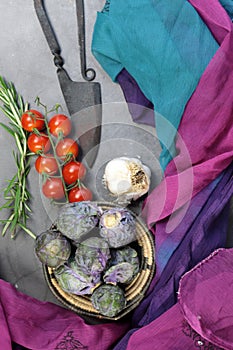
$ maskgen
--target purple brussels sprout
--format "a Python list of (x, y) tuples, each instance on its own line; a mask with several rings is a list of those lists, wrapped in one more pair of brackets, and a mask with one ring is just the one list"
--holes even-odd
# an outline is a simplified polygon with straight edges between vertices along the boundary
[(100, 219), (100, 225), (99, 223), (100, 230), (100, 234), (108, 243), (110, 247), (116, 248), (124, 246), (136, 240), (136, 224), (135, 220), (133, 216), (127, 209), (123, 208), (112, 208), (112, 209), (104, 211)]
[(55, 224), (57, 228), (62, 234), (70, 239), (75, 242), (79, 242), (84, 236), (86, 234), (96, 227), (99, 221), (99, 218), (101, 214), (101, 210), (98, 206), (91, 202), (87, 201), (86, 202), (78, 202), (65, 204), (61, 209), (58, 214), (57, 220), (56, 220)]
[(120, 283), (125, 284), (130, 283), (133, 277), (134, 273), (134, 266), (127, 262), (123, 262), (109, 268), (105, 273), (103, 277), (104, 281), (104, 282), (109, 283), (115, 284)]
[(60, 287), (66, 292), (71, 293), (77, 295), (82, 295), (91, 294), (93, 290), (100, 281), (100, 277), (98, 281), (96, 277), (95, 281), (94, 281), (92, 276), (87, 274), (79, 267), (75, 261), (73, 261), (68, 264), (65, 264), (54, 271), (54, 274), (57, 281)]
[(55, 268), (65, 263), (69, 259), (71, 252), (71, 246), (69, 242), (60, 232), (53, 230), (49, 230), (44, 232), (37, 236), (35, 243), (35, 252), (40, 261), (44, 264), (52, 268)]
[(111, 252), (111, 258), (108, 264), (110, 267), (114, 265), (116, 265), (123, 262), (127, 262), (131, 264), (133, 267), (133, 276), (136, 276), (139, 271), (140, 265), (140, 263), (137, 251), (131, 247), (129, 246), (125, 246), (125, 247), (118, 249), (112, 249)]
[(78, 265), (82, 270), (84, 272), (91, 275), (95, 278), (95, 276), (99, 276), (105, 268), (107, 263), (111, 256), (110, 251), (108, 244), (104, 239), (97, 237), (92, 237), (87, 239), (82, 242), (77, 244), (77, 248), (75, 254), (75, 259)]
[(126, 299), (123, 291), (119, 286), (115, 285), (110, 285), (104, 284), (106, 285), (101, 285), (97, 288), (94, 291), (91, 297), (91, 300), (92, 304), (102, 315), (110, 317), (114, 317), (115, 316), (125, 308), (126, 304)]

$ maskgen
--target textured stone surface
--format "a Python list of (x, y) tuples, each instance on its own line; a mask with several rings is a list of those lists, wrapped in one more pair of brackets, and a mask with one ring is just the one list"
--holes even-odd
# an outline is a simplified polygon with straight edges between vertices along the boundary
[[(32, 0), (0, 0), (0, 73), (6, 80), (14, 83), (18, 92), (32, 105), (38, 95), (47, 106), (52, 106), (56, 103), (60, 103), (67, 112), (56, 74), (56, 68), (53, 63), (53, 58), (41, 29), (35, 13)], [(101, 200), (106, 199), (101, 182), (101, 177), (105, 163), (114, 157), (123, 155), (140, 157), (138, 158), (152, 169), (152, 188), (159, 182), (161, 175), (158, 160), (160, 148), (153, 129), (132, 123), (120, 86), (112, 82), (99, 65), (91, 54), (90, 49), (93, 27), (97, 11), (101, 10), (104, 4), (104, 0), (89, 0), (85, 2), (86, 22), (87, 66), (96, 69), (97, 76), (95, 80), (101, 83), (103, 105), (103, 128), (101, 144), (97, 160), (93, 168), (88, 171), (87, 182), (93, 190), (96, 199)], [(44, 278), (40, 263), (34, 255), (33, 247), (34, 241), (21, 232), (16, 240), (12, 241), (9, 236), (2, 238), (0, 235), (0, 277), (16, 285), (18, 289), (27, 294), (42, 300), (48, 300), (59, 304), (48, 288)], [(65, 62), (64, 66), (73, 80), (78, 81), (83, 81), (80, 71), (80, 67), (77, 25), (74, 0), (44, 0), (49, 15), (59, 40)], [(31, 201), (32, 213), (29, 223), (30, 227), (36, 234), (46, 230), (56, 216), (56, 211), (41, 195), (39, 190), (40, 180), (33, 167), (29, 177), (29, 185), (33, 196)], [(10, 178), (15, 170), (12, 153), (13, 147), (12, 138), (0, 128), (0, 189), (5, 186), (5, 180)], [(232, 219), (229, 231), (229, 245), (232, 245)], [(1, 112), (0, 117), (1, 121), (7, 121)], [(2, 219), (6, 213), (0, 213)], [(0, 195), (0, 202), (2, 202), (2, 194)]]
[[(39, 96), (42, 102), (48, 106), (52, 106), (56, 103), (60, 103), (67, 112), (57, 77), (52, 55), (45, 39), (35, 12), (32, 0), (1, 0), (0, 5), (0, 74), (8, 81), (12, 81), (20, 94), (33, 106), (35, 98)], [(95, 69), (97, 74), (96, 79), (101, 85), (103, 108), (103, 128), (101, 145), (97, 159), (93, 169), (89, 170), (86, 181), (93, 191), (96, 199), (101, 200), (105, 199), (101, 181), (101, 173), (107, 161), (116, 156), (126, 155), (131, 156), (137, 156), (150, 165), (155, 175), (152, 185), (155, 186), (161, 175), (157, 159), (160, 149), (157, 141), (154, 137), (154, 130), (147, 127), (133, 125), (120, 87), (111, 81), (91, 54), (90, 49), (93, 27), (97, 11), (101, 10), (104, 4), (104, 0), (89, 0), (85, 2), (87, 66)], [(51, 293), (46, 284), (40, 264), (34, 254), (34, 242), (21, 231), (16, 240), (12, 241), (9, 236), (0, 239), (0, 277), (14, 284), (21, 291), (42, 300), (48, 300), (59, 303)], [(84, 81), (81, 76), (80, 67), (77, 20), (75, 10), (75, 0), (43, 0), (60, 44), (65, 62), (64, 66), (73, 81)], [(44, 199), (39, 190), (40, 180), (33, 166), (29, 178), (29, 185), (32, 195), (32, 214), (28, 224), (33, 231), (38, 234), (48, 228), (56, 216), (57, 211)], [(13, 147), (13, 140), (4, 130), (0, 128), (0, 167), (1, 171), (0, 180), (0, 188), (4, 188), (6, 179), (10, 179), (15, 170), (12, 153)], [(0, 117), (2, 121), (8, 122), (1, 112)], [(0, 218), (6, 217), (6, 212), (0, 212)], [(156, 153), (152, 153), (151, 149), (156, 149)], [(0, 203), (3, 200), (1, 194)]]

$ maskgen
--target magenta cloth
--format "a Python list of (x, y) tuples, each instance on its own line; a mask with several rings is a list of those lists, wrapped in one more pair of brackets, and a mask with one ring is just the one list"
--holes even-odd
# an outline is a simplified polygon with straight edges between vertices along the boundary
[[(232, 112), (233, 86), (233, 54), (232, 23), (227, 13), (217, 0), (211, 0), (208, 5), (204, 2), (195, 0), (189, 1), (197, 10), (214, 35), (221, 46), (203, 75), (197, 88), (186, 108), (179, 128), (176, 146), (179, 154), (167, 167), (164, 180), (151, 194), (147, 200), (144, 215), (147, 220), (148, 225), (152, 226), (155, 222), (168, 216), (184, 205), (188, 206), (190, 199), (215, 178), (228, 166), (233, 158), (233, 135)], [(145, 113), (146, 107), (152, 108), (151, 104), (140, 91), (135, 81), (127, 71), (123, 70), (118, 76), (118, 80), (124, 92), (126, 99), (129, 104), (129, 109), (135, 122), (153, 125), (153, 120), (150, 108)], [(182, 211), (178, 222), (182, 220)], [(168, 227), (166, 231), (172, 231)]]
[(156, 251), (156, 264), (157, 268), (156, 275), (150, 287), (150, 293), (136, 310), (134, 314), (134, 324), (144, 325), (150, 322), (173, 305), (176, 301), (176, 295), (179, 281), (182, 275), (217, 248), (221, 247), (225, 247), (226, 243), (229, 219), (229, 203), (233, 193), (233, 163), (221, 175), (221, 177), (215, 180), (193, 198), (185, 216), (180, 224), (170, 233), (168, 238), (165, 234), (166, 221), (158, 223), (156, 229), (156, 235), (163, 239), (158, 240), (158, 245)]
[(216, 39), (221, 45), (202, 76), (198, 85), (192, 97), (186, 106), (178, 131), (179, 135), (176, 144), (178, 154), (168, 165), (165, 172), (165, 178), (157, 188), (151, 193), (146, 201), (144, 216), (147, 220), (147, 224), (152, 227), (154, 223), (170, 215), (189, 202), (191, 198), (195, 195), (220, 174), (231, 162), (233, 158), (233, 125), (232, 121), (233, 105), (233, 26), (228, 15), (217, 0), (210, 0), (208, 3), (200, 0), (190, 0), (190, 2), (197, 10), (212, 32)]
[[(151, 101), (148, 100), (139, 87), (137, 83), (133, 77), (129, 73), (124, 67), (118, 75), (116, 79), (120, 86), (122, 90), (127, 103), (128, 103), (130, 113), (134, 122), (139, 123), (147, 124), (155, 127), (154, 117), (154, 113), (150, 110), (154, 108), (154, 107)], [(223, 7), (227, 12), (231, 20), (233, 20), (233, 4), (232, 0), (220, 0), (220, 2)], [(211, 28), (211, 18), (207, 19), (203, 18), (207, 21), (207, 23)], [(221, 44), (221, 36), (218, 36), (218, 40)], [(221, 35), (220, 30), (218, 27), (219, 35)], [(224, 37), (224, 29), (222, 34)]]
[(154, 0), (133, 0), (108, 0), (103, 10), (97, 14), (92, 41), (92, 53), (114, 82), (124, 66), (128, 70), (138, 83), (145, 96), (155, 105), (156, 111), (154, 115), (157, 133), (162, 149), (159, 159), (163, 170), (176, 152), (174, 142), (178, 126), (186, 104), (197, 85), (202, 74), (219, 47), (209, 30), (198, 14), (188, 1), (180, 0), (166, 0), (162, 1)]
[[(167, 166), (164, 180), (150, 195), (146, 202), (144, 215), (147, 219), (147, 223), (151, 227), (155, 222), (168, 216), (173, 212), (179, 209), (185, 204), (189, 204), (190, 199), (215, 178), (230, 164), (233, 157), (233, 125), (232, 121), (233, 79), (233, 41), (232, 24), (229, 16), (217, 0), (211, 0), (207, 3), (199, 0), (190, 0), (190, 3), (194, 6), (210, 29), (218, 42), (220, 47), (204, 73), (193, 95), (187, 105), (179, 127), (176, 145), (179, 154)], [(118, 81), (122, 88), (135, 122), (153, 125), (151, 110), (145, 111), (141, 106), (152, 108), (151, 104), (140, 91), (135, 81), (127, 71), (122, 70), (118, 77)]]
[(178, 293), (179, 302), (157, 319), (133, 334), (128, 343), (127, 350), (157, 349), (162, 350), (181, 350), (208, 349), (217, 350), (222, 349), (233, 350), (233, 303), (232, 296), (233, 274), (233, 249), (218, 249), (187, 273), (181, 278)]
[(132, 327), (122, 339), (118, 343), (114, 349), (117, 350), (122, 350), (127, 348), (127, 344), (133, 333), (137, 331), (140, 327), (144, 327), (172, 307), (177, 301), (177, 292), (180, 279), (183, 274), (193, 267), (217, 248), (226, 246), (226, 242), (229, 218), (229, 201), (233, 194), (233, 162), (232, 165), (226, 169), (220, 177), (211, 183), (193, 198), (186, 214), (182, 221), (169, 235), (165, 236), (164, 231), (164, 226), (166, 226), (166, 221), (157, 224), (158, 233), (166, 238), (156, 250), (156, 264), (157, 271), (146, 296), (134, 312), (132, 316)]
[[(131, 329), (116, 346), (115, 350), (126, 349), (128, 340), (137, 333), (140, 326), (147, 334), (147, 325), (173, 305), (176, 299), (176, 287), (181, 275), (201, 259), (218, 244), (223, 244), (226, 237), (226, 228), (227, 218), (225, 209), (219, 213), (222, 200), (227, 196), (227, 201), (232, 195), (232, 166), (227, 170), (228, 174), (227, 186), (219, 187), (214, 200), (212, 192), (210, 198), (206, 197), (206, 207), (205, 205), (204, 192), (209, 190), (216, 182), (223, 171), (231, 164), (233, 157), (233, 125), (232, 121), (233, 105), (233, 41), (232, 24), (227, 14), (218, 1), (212, 0), (207, 2), (193, 0), (201, 15), (221, 45), (202, 77), (196, 90), (186, 107), (179, 129), (179, 136), (176, 144), (179, 154), (168, 166), (165, 172), (165, 178), (161, 183), (150, 195), (145, 206), (143, 215), (148, 218), (147, 223), (151, 227), (155, 224), (156, 257), (158, 265), (158, 273), (151, 286), (150, 293), (136, 310), (133, 317), (133, 324), (135, 328)], [(149, 327), (151, 334), (156, 334), (156, 330)], [(144, 343), (143, 348), (150, 348), (150, 344)], [(215, 208), (210, 204), (213, 199)], [(198, 202), (201, 196), (202, 201)]]
[(126, 323), (122, 322), (109, 323), (96, 325), (87, 325), (84, 320), (73, 312), (48, 302), (41, 302), (18, 291), (10, 284), (0, 279), (0, 328), (1, 332), (0, 343), (0, 350), (11, 350), (13, 342), (31, 350), (57, 350), (61, 349), (66, 350), (74, 349), (85, 350), (91, 349), (100, 350), (108, 350), (112, 349), (114, 343), (124, 334), (127, 329)]

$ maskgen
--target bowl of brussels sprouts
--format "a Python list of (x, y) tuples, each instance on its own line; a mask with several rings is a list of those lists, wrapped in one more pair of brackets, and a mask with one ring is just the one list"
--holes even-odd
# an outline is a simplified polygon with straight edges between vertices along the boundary
[(153, 236), (146, 226), (142, 219), (126, 207), (121, 207), (115, 204), (90, 201), (69, 203), (62, 206), (53, 225), (47, 231), (40, 233), (37, 237), (35, 245), (35, 252), (43, 266), (45, 277), (51, 291), (62, 304), (80, 315), (97, 318), (103, 320), (117, 320), (129, 314), (143, 299), (155, 272), (155, 257)]

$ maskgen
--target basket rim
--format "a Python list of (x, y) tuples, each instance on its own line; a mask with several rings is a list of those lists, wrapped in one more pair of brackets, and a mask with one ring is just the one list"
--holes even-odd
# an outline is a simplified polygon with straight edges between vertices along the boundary
[[(137, 240), (139, 243), (139, 237), (141, 244), (137, 243), (143, 251), (143, 238), (146, 238), (147, 250), (147, 254), (150, 254), (149, 258), (144, 256), (142, 265), (139, 273), (125, 290), (127, 302), (126, 307), (119, 313), (116, 316), (112, 317), (105, 316), (101, 314), (91, 305), (91, 310), (81, 305), (81, 302), (88, 300), (91, 304), (89, 296), (79, 296), (69, 293), (63, 291), (58, 284), (53, 274), (53, 269), (43, 264), (42, 264), (44, 276), (50, 290), (55, 297), (67, 308), (82, 316), (97, 318), (101, 320), (116, 321), (126, 316), (134, 309), (138, 306), (144, 297), (154, 276), (156, 268), (155, 263), (155, 254), (154, 237), (142, 219), (136, 215), (133, 211), (125, 207), (134, 217), (136, 222), (137, 232), (140, 230), (139, 236)], [(121, 208), (123, 207), (115, 203), (110, 202), (90, 201), (93, 203), (101, 207), (102, 209), (107, 210), (111, 208)], [(128, 288), (128, 294), (126, 293)], [(137, 292), (139, 288), (139, 294)]]

